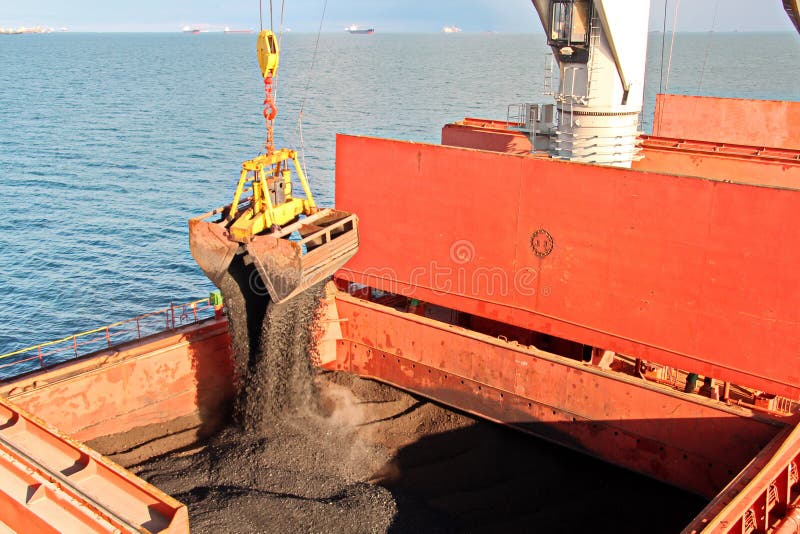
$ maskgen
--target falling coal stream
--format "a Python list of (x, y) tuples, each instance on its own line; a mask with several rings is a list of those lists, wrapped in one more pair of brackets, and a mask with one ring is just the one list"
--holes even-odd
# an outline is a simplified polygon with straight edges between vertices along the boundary
[[(229, 308), (237, 392), (233, 412), (234, 421), (247, 433), (265, 432), (269, 426), (301, 411), (316, 411), (316, 397), (313, 391), (313, 373), (312, 362), (315, 348), (314, 337), (317, 330), (317, 317), (325, 282), (316, 285), (282, 303), (275, 303), (270, 300), (255, 268), (245, 265), (242, 271), (246, 276), (235, 276), (238, 291), (228, 291), (222, 287), (223, 298), (230, 303)], [(244, 299), (244, 303), (234, 301), (240, 296)]]
[(238, 254), (218, 284), (226, 305), (229, 322), (237, 392), (232, 410), (232, 424), (210, 438), (202, 448), (188, 455), (169, 455), (149, 466), (150, 480), (171, 493), (189, 506), (193, 532), (324, 531), (374, 532), (388, 530), (398, 509), (388, 489), (366, 482), (387, 459), (381, 447), (370, 448), (359, 443), (352, 428), (334, 423), (320, 406), (314, 380), (316, 372), (312, 364), (320, 303), (326, 280), (280, 304), (271, 302), (254, 266)]

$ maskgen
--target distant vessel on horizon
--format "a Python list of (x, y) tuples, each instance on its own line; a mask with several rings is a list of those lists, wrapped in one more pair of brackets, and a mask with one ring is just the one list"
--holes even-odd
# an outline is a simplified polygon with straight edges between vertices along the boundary
[(367, 28), (361, 29), (357, 24), (352, 24), (344, 29), (351, 34), (372, 34), (375, 32), (374, 28)]
[(254, 32), (254, 30), (250, 29), (232, 29), (228, 27), (224, 27), (224, 33), (236, 33), (249, 34)]
[(15, 29), (13, 28), (4, 28), (0, 27), (0, 35), (9, 35), (32, 34), (36, 34), (51, 33), (54, 31), (53, 28), (48, 28), (39, 26), (31, 27), (25, 27), (23, 26)]
[(458, 27), (454, 25), (450, 26), (443, 26), (441, 31), (443, 32), (441, 33), (458, 33), (462, 31), (459, 27)]

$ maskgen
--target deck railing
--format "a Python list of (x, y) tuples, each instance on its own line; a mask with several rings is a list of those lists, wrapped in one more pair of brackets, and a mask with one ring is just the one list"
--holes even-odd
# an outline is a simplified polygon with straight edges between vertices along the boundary
[(213, 296), (181, 304), (172, 304), (166, 308), (59, 339), (42, 343), (0, 355), (0, 381), (81, 357), (101, 350), (108, 349), (149, 336), (199, 322), (214, 316), (214, 306), (212, 302)]

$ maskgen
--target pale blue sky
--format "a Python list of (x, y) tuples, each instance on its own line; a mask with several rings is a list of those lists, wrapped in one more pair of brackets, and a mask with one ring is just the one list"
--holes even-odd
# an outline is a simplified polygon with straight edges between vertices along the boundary
[[(202, 25), (211, 29), (220, 29), (226, 26), (258, 29), (258, 0), (230, 0), (223, 2), (207, 0), (42, 0), (0, 0), (0, 27), (26, 25), (65, 26), (74, 31), (177, 31), (185, 25)], [(436, 32), (444, 25), (457, 25), (465, 31), (539, 32), (540, 26), (530, 2), (526, 0), (329, 0), (324, 31), (341, 31), (344, 26), (353, 23), (373, 26), (380, 32), (414, 31), (421, 32)], [(793, 31), (779, 0), (683, 0), (678, 19), (679, 31), (709, 31), (717, 9), (716, 31)], [(286, 26), (296, 31), (317, 31), (324, 0), (286, 0)], [(652, 0), (651, 28), (661, 29), (665, 0)], [(669, 0), (670, 22), (676, 0)], [(277, 10), (281, 1), (273, 0)], [(266, 12), (269, 1), (263, 0)]]

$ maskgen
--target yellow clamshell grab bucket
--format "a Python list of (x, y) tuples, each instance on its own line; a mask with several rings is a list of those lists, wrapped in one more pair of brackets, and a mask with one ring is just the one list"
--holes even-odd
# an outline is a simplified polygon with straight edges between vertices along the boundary
[[(258, 57), (266, 88), (265, 110), (268, 132), (266, 153), (243, 163), (234, 198), (230, 205), (218, 208), (189, 221), (190, 246), (193, 257), (209, 279), (220, 288), (232, 280), (244, 290), (245, 284), (250, 292), (267, 291), (272, 302), (279, 303), (287, 300), (332, 274), (346, 263), (358, 250), (358, 220), (356, 215), (338, 210), (318, 209), (295, 150), (272, 148), (272, 123), (277, 109), (271, 99), (271, 85), (278, 68), (279, 54), (277, 41), (272, 31), (261, 31), (258, 40)], [(303, 191), (303, 197), (295, 196), (292, 181), (293, 171)], [(253, 266), (260, 277), (259, 284), (251, 277)], [(241, 265), (247, 266), (250, 274), (241, 271)], [(232, 267), (238, 255), (242, 261)]]

